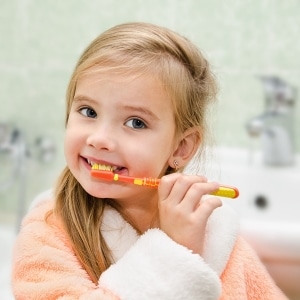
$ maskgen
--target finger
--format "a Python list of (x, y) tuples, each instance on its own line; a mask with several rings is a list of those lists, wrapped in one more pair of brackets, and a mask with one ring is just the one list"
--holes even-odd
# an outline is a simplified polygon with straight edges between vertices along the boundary
[(174, 173), (169, 175), (164, 176), (160, 179), (160, 183), (158, 187), (158, 191), (159, 197), (161, 200), (164, 200), (168, 198), (177, 179), (177, 178), (181, 176), (182, 175), (178, 173)]
[(223, 205), (222, 201), (217, 197), (210, 197), (200, 202), (199, 207), (195, 210), (194, 214), (199, 221), (205, 223), (206, 223), (208, 219), (215, 209)]
[(199, 207), (200, 202), (203, 196), (204, 195), (208, 194), (218, 189), (219, 185), (219, 184), (212, 182), (208, 183), (204, 182), (206, 183), (195, 183), (191, 185), (189, 189), (185, 195), (183, 200), (181, 201), (180, 205), (182, 210), (192, 212)]
[[(200, 176), (182, 175), (177, 178), (169, 195), (167, 199), (170, 204), (174, 204), (175, 205), (181, 203), (181, 202), (186, 196), (186, 195), (193, 186), (194, 185), (200, 183), (207, 182), (207, 178)], [(198, 199), (200, 199), (200, 197), (198, 194)]]

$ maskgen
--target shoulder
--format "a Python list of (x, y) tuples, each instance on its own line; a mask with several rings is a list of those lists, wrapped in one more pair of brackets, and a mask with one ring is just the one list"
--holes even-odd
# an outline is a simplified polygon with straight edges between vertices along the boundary
[(55, 203), (54, 197), (51, 189), (40, 194), (34, 198), (30, 205), (26, 215), (24, 217), (22, 223), (21, 229), (29, 223), (33, 222), (34, 221), (44, 220), (46, 215), (48, 211), (52, 211), (54, 207), (54, 201)]
[(62, 222), (59, 217), (55, 215), (53, 211), (55, 200), (47, 196), (51, 195), (47, 193), (40, 199), (44, 199), (31, 207), (24, 219), (14, 245), (13, 264), (13, 274), (21, 274), (24, 278), (23, 269), (38, 275), (41, 270), (52, 270), (53, 268), (57, 268), (57, 270), (65, 269), (69, 269), (80, 265), (73, 250), (71, 242), (68, 235), (65, 230)]
[(29, 207), (28, 212), (30, 212), (37, 207), (45, 207), (50, 205), (51, 202), (52, 204), (52, 208), (54, 205), (54, 194), (52, 189), (50, 189), (42, 192), (35, 197), (31, 203)]
[[(42, 193), (35, 197), (22, 221), (19, 235), (22, 235), (22, 232), (26, 231), (26, 229), (31, 227), (36, 232), (43, 231), (49, 224), (45, 221), (48, 220), (53, 225), (56, 223), (57, 219), (52, 216), (55, 203), (55, 199), (51, 190), (49, 190)], [(49, 215), (52, 218), (48, 218)]]
[(20, 230), (17, 237), (16, 242), (16, 247), (22, 245), (27, 249), (27, 245), (31, 244), (32, 252), (36, 246), (37, 248), (50, 243), (53, 245), (62, 243), (69, 246), (69, 240), (61, 221), (59, 217), (55, 215), (53, 211), (55, 203), (55, 199), (51, 190), (39, 194), (33, 201), (27, 213), (23, 219)]
[(45, 299), (68, 299), (105, 299), (116, 299), (116, 298), (95, 285), (78, 259), (75, 252), (69, 237), (59, 217), (53, 211), (55, 200), (51, 193), (46, 192), (38, 196), (29, 210), (23, 221), (20, 231), (15, 241), (12, 265), (12, 276), (11, 278), (13, 291), (16, 299), (40, 299), (42, 294)]

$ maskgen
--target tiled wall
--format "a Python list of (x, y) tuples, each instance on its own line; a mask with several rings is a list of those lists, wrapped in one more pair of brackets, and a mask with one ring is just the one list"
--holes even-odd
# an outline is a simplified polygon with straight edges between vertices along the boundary
[[(78, 57), (88, 43), (102, 31), (118, 23), (130, 21), (148, 21), (169, 27), (191, 38), (206, 54), (212, 63), (220, 83), (219, 105), (213, 116), (213, 121), (216, 143), (220, 145), (246, 147), (251, 143), (245, 129), (245, 124), (248, 119), (262, 112), (264, 100), (262, 86), (256, 76), (269, 74), (280, 76), (300, 90), (300, 2), (296, 0), (247, 0), (243, 1), (235, 0), (222, 1), (214, 0), (177, 0), (128, 0), (124, 1), (110, 0), (65, 0), (61, 1), (43, 0), (2, 0), (0, 11), (0, 34), (1, 38), (0, 57), (0, 123), (4, 122), (21, 129), (26, 139), (28, 154), (26, 162), (26, 191), (21, 196), (16, 182), (6, 191), (0, 190), (1, 204), (2, 210), (8, 210), (15, 206), (17, 199), (22, 198), (29, 202), (35, 194), (51, 186), (64, 164), (63, 151), (64, 99), (67, 82)], [(35, 142), (38, 137), (46, 137), (52, 139), (56, 147), (55, 159), (47, 164), (37, 161)], [(299, 127), (300, 123), (300, 108), (299, 99), (295, 109), (296, 121), (296, 139), (297, 151), (300, 151)], [(9, 163), (0, 173), (2, 180), (9, 171)]]

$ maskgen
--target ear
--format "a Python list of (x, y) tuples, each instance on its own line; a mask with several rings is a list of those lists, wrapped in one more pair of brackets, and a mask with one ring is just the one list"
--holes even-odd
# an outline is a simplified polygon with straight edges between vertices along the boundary
[(177, 147), (174, 151), (172, 156), (171, 156), (169, 160), (169, 164), (173, 169), (174, 167), (174, 161), (175, 159), (178, 163), (178, 169), (182, 168), (187, 165), (189, 161), (190, 161), (197, 151), (199, 147), (201, 140), (201, 134), (198, 129), (198, 128), (193, 127), (185, 131), (179, 139), (179, 142)]

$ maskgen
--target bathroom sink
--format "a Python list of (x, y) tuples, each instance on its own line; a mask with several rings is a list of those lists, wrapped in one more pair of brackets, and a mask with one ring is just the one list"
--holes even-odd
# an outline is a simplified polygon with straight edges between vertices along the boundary
[(226, 202), (238, 211), (239, 215), (243, 218), (266, 222), (286, 222), (291, 223), (295, 222), (300, 224), (300, 164), (297, 156), (294, 165), (278, 167), (263, 165), (261, 158), (260, 153), (254, 153), (250, 159), (250, 153), (246, 150), (220, 148), (216, 152), (215, 158), (216, 162), (210, 171), (215, 173), (210, 175), (215, 179), (226, 184), (234, 185), (239, 189), (240, 193), (239, 198), (233, 201)]
[(300, 300), (300, 184), (300, 155), (296, 155), (294, 164), (287, 166), (269, 166), (264, 164), (261, 153), (257, 152), (251, 152), (247, 149), (223, 148), (218, 148), (214, 151), (213, 162), (208, 164), (207, 178), (218, 181), (224, 184), (236, 186), (239, 190), (240, 194), (237, 199), (224, 199), (224, 203), (231, 206), (238, 214), (241, 220), (241, 233), (257, 252), (276, 282), (292, 299), (295, 294)]

